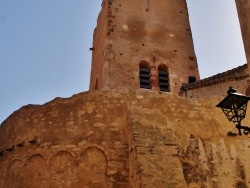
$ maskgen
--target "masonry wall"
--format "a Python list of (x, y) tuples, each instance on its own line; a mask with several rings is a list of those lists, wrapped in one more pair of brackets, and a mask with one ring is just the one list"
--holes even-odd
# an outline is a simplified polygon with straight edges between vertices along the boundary
[[(1, 124), (0, 131), (1, 144), (0, 149), (1, 153), (0, 160), (1, 169), (0, 174), (0, 187), (103, 187), (166, 187), (177, 188), (213, 187), (222, 188), (249, 187), (250, 177), (250, 164), (248, 158), (250, 151), (249, 136), (237, 136), (237, 132), (232, 123), (228, 122), (222, 111), (214, 106), (223, 98), (199, 99), (186, 99), (170, 93), (159, 93), (155, 91), (146, 91), (141, 89), (134, 91), (129, 90), (123, 91), (116, 90), (109, 91), (81, 93), (68, 99), (56, 99), (46, 104), (39, 106), (29, 105), (15, 112)], [(250, 122), (247, 117), (243, 124), (248, 126)]]
[[(158, 65), (165, 65), (169, 73), (170, 85), (170, 90), (175, 93), (178, 93), (182, 83), (188, 83), (188, 76), (194, 76), (199, 80), (198, 68), (195, 56), (186, 2), (185, 0), (178, 0), (174, 1), (170, 0), (165, 1), (159, 0), (136, 0), (138, 1), (130, 0), (126, 1), (122, 0), (103, 0), (103, 8), (98, 19), (96, 34), (94, 37), (94, 46), (91, 76), (90, 90), (94, 90), (97, 77), (99, 82), (99, 89), (129, 88), (136, 89), (140, 87), (139, 74), (139, 63), (143, 62), (149, 66), (151, 70), (151, 79), (152, 89), (159, 90), (158, 71)], [(98, 60), (96, 59), (101, 56), (104, 56)], [(105, 42), (105, 49), (102, 47)]]
[[(220, 109), (215, 107), (223, 98), (197, 99), (185, 99), (169, 94), (155, 94), (151, 93), (137, 92), (136, 95), (138, 102), (132, 106), (132, 126), (135, 148), (137, 152), (138, 161), (141, 166), (141, 171), (142, 187), (158, 187), (181, 188), (185, 187), (192, 188), (201, 188), (205, 187), (210, 188), (223, 188), (228, 187), (232, 188), (239, 187), (249, 187), (250, 174), (248, 157), (250, 150), (249, 136), (236, 136), (237, 131), (232, 124), (226, 118)], [(249, 125), (249, 118), (245, 118), (244, 125)], [(248, 112), (246, 117), (250, 117)]]
[(126, 96), (120, 96), (120, 94), (114, 94), (108, 95), (96, 92), (91, 94), (85, 93), (76, 95), (70, 99), (63, 99), (57, 98), (51, 102), (41, 106), (31, 105), (22, 108), (13, 114), (6, 120), (2, 124), (0, 128), (0, 140), (1, 144), (0, 149), (1, 154), (0, 159), (0, 187), (4, 187), (8, 188), (13, 187), (33, 187), (40, 188), (49, 187), (53, 188), (66, 187), (128, 187), (128, 141), (126, 132), (127, 120)]
[(228, 90), (231, 85), (233, 87), (238, 91), (236, 92), (241, 93), (249, 96), (250, 94), (250, 81), (248, 68), (247, 64), (246, 64), (233, 69), (213, 76), (199, 81), (195, 83), (187, 85), (187, 87), (183, 87), (180, 92), (180, 96), (184, 97), (193, 98), (208, 98), (216, 96), (226, 96)]
[(241, 29), (242, 36), (245, 49), (246, 56), (248, 63), (248, 67), (250, 67), (250, 32), (250, 2), (247, 0), (235, 0), (237, 8), (239, 18)]
[(89, 90), (96, 90), (102, 88), (107, 84), (108, 66), (109, 60), (108, 62), (109, 56), (109, 42), (108, 44), (109, 37), (108, 32), (109, 34), (109, 25), (111, 24), (108, 20), (112, 17), (109, 12), (108, 10), (110, 6), (108, 2), (107, 1), (103, 1), (102, 6), (102, 8), (97, 19), (97, 25), (94, 31), (93, 36), (92, 56), (92, 62), (90, 82)]
[[(249, 85), (250, 85), (249, 81), (249, 77), (243, 80), (235, 81), (235, 80), (219, 83), (204, 87), (193, 89), (187, 91), (182, 93), (182, 96), (190, 98), (209, 98), (215, 96), (226, 96), (227, 94), (227, 92), (230, 86), (234, 87), (239, 93), (246, 94), (246, 93), (249, 89)], [(248, 94), (249, 96), (249, 93)]]

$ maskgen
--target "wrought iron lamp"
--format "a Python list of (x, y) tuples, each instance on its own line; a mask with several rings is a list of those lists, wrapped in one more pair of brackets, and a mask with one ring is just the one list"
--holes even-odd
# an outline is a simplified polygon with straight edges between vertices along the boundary
[(245, 135), (248, 135), (250, 132), (250, 127), (244, 126), (241, 125), (241, 121), (245, 118), (247, 108), (247, 104), (250, 99), (250, 97), (237, 93), (235, 89), (234, 88), (230, 86), (228, 91), (227, 92), (228, 95), (215, 107), (217, 107), (221, 108), (224, 113), (228, 119), (228, 120), (233, 122), (238, 130), (239, 131), (239, 135), (242, 135), (241, 129), (242, 130)]

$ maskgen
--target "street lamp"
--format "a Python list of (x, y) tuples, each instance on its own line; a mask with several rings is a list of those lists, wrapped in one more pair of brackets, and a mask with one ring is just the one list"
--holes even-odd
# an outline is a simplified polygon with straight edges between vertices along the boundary
[(241, 130), (242, 129), (244, 134), (247, 135), (250, 133), (250, 127), (243, 126), (242, 127), (241, 122), (245, 117), (247, 108), (247, 104), (250, 99), (250, 97), (237, 93), (235, 89), (234, 88), (230, 86), (228, 91), (227, 92), (228, 95), (218, 104), (215, 106), (221, 108), (224, 113), (228, 119), (228, 120), (233, 122), (238, 130), (239, 131), (239, 135), (242, 135)]

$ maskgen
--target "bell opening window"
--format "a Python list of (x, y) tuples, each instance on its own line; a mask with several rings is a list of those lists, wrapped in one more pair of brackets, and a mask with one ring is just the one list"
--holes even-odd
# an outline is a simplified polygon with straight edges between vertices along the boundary
[(139, 69), (140, 86), (140, 88), (151, 89), (150, 74), (150, 67), (148, 63), (143, 61), (144, 62), (140, 62)]
[(165, 65), (161, 65), (158, 67), (158, 71), (159, 87), (160, 91), (167, 92), (171, 91), (170, 90), (169, 83), (169, 74), (166, 66)]

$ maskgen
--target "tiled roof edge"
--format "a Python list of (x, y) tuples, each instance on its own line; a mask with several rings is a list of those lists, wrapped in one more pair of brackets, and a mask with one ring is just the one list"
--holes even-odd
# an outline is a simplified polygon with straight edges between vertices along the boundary
[(199, 88), (206, 87), (217, 84), (231, 80), (242, 80), (250, 76), (248, 74), (241, 76), (237, 76), (231, 78), (227, 76), (229, 76), (240, 71), (248, 68), (248, 66), (249, 65), (245, 64), (241, 66), (239, 66), (237, 67), (227, 71), (220, 73), (217, 74), (213, 76), (203, 79), (197, 81), (193, 83), (187, 84), (183, 84), (183, 85), (180, 90), (185, 91)]

